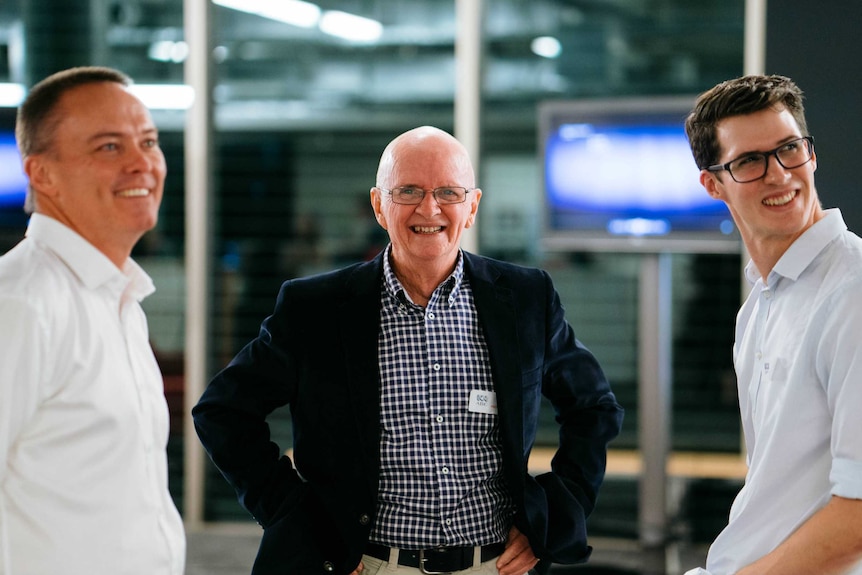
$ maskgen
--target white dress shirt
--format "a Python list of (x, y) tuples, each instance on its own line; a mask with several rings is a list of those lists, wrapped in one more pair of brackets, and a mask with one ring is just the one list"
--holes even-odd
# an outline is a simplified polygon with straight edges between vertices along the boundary
[[(728, 524), (710, 548), (706, 569), (714, 575), (729, 575), (773, 550), (834, 496), (862, 500), (862, 320), (862, 239), (847, 230), (839, 210), (833, 209), (798, 238), (778, 261), (764, 283), (759, 272), (750, 262), (745, 273), (754, 288), (738, 314), (734, 356), (749, 468), (745, 484), (733, 503)], [(851, 571), (851, 575), (862, 575), (862, 564)]]
[(182, 521), (168, 491), (166, 447), (169, 422), (161, 374), (149, 344), (146, 319), (138, 302), (154, 291), (151, 279), (130, 259), (121, 272), (110, 260), (76, 233), (55, 220), (37, 214), (32, 217), (25, 239), (0, 259), (0, 575), (182, 575), (185, 565), (185, 537)]

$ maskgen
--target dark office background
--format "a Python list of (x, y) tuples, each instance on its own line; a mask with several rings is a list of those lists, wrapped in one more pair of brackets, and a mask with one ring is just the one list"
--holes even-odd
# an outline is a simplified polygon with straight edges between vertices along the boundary
[(818, 191), (825, 207), (840, 207), (849, 228), (858, 234), (862, 233), (862, 203), (860, 196), (859, 171), (860, 162), (859, 148), (862, 137), (862, 111), (860, 105), (862, 90), (862, 60), (858, 56), (862, 48), (858, 27), (862, 21), (862, 3), (854, 0), (814, 3), (801, 0), (784, 0), (767, 3), (767, 33), (766, 72), (791, 76), (806, 93), (806, 107), (809, 129), (816, 139), (818, 166), (816, 178)]

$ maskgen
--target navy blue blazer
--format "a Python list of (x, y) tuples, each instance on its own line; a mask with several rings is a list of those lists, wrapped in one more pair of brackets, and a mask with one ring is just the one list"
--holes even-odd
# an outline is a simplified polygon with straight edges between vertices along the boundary
[[(192, 412), (199, 437), (216, 466), (235, 489), (241, 503), (265, 529), (252, 574), (324, 575), (349, 573), (358, 565), (375, 519), (379, 469), (379, 403), (378, 340), (383, 269), (381, 253), (374, 260), (313, 277), (287, 281), (282, 285), (273, 314), (263, 322), (260, 333), (213, 379)], [(464, 252), (466, 275), (473, 289), (478, 316), (488, 347), (497, 398), (505, 479), (516, 506), (515, 526), (528, 537), (534, 553), (541, 561), (537, 571), (546, 572), (552, 562), (567, 564), (582, 562), (589, 556), (585, 519), (592, 512), (605, 471), (607, 443), (619, 433), (623, 414), (594, 356), (576, 339), (546, 271), (517, 266)], [(528, 459), (535, 440), (541, 397), (549, 398), (560, 426), (558, 447), (550, 472), (532, 477), (528, 472)], [(283, 405), (289, 405), (293, 423), (293, 461), (271, 440), (266, 416)]]

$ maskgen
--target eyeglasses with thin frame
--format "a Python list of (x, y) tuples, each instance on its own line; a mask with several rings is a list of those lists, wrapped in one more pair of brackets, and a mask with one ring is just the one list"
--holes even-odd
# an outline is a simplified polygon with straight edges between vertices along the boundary
[(792, 169), (802, 166), (811, 160), (814, 150), (814, 138), (810, 135), (786, 142), (770, 151), (746, 154), (725, 164), (717, 164), (704, 168), (710, 172), (728, 171), (732, 179), (738, 183), (748, 183), (761, 179), (767, 175), (769, 157), (774, 156), (779, 164), (786, 169)]
[[(403, 186), (391, 189), (377, 188), (382, 192), (389, 194), (394, 203), (404, 205), (417, 205), (421, 203), (426, 195), (429, 191), (415, 186)], [(430, 191), (437, 203), (441, 205), (462, 203), (466, 201), (467, 194), (474, 190), (463, 187), (453, 186), (437, 187)]]

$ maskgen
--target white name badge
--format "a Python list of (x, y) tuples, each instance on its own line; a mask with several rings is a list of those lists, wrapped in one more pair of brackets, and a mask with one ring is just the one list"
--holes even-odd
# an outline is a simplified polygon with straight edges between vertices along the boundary
[(475, 413), (498, 414), (496, 393), (492, 391), (476, 390), (471, 390), (470, 394), (468, 410)]

